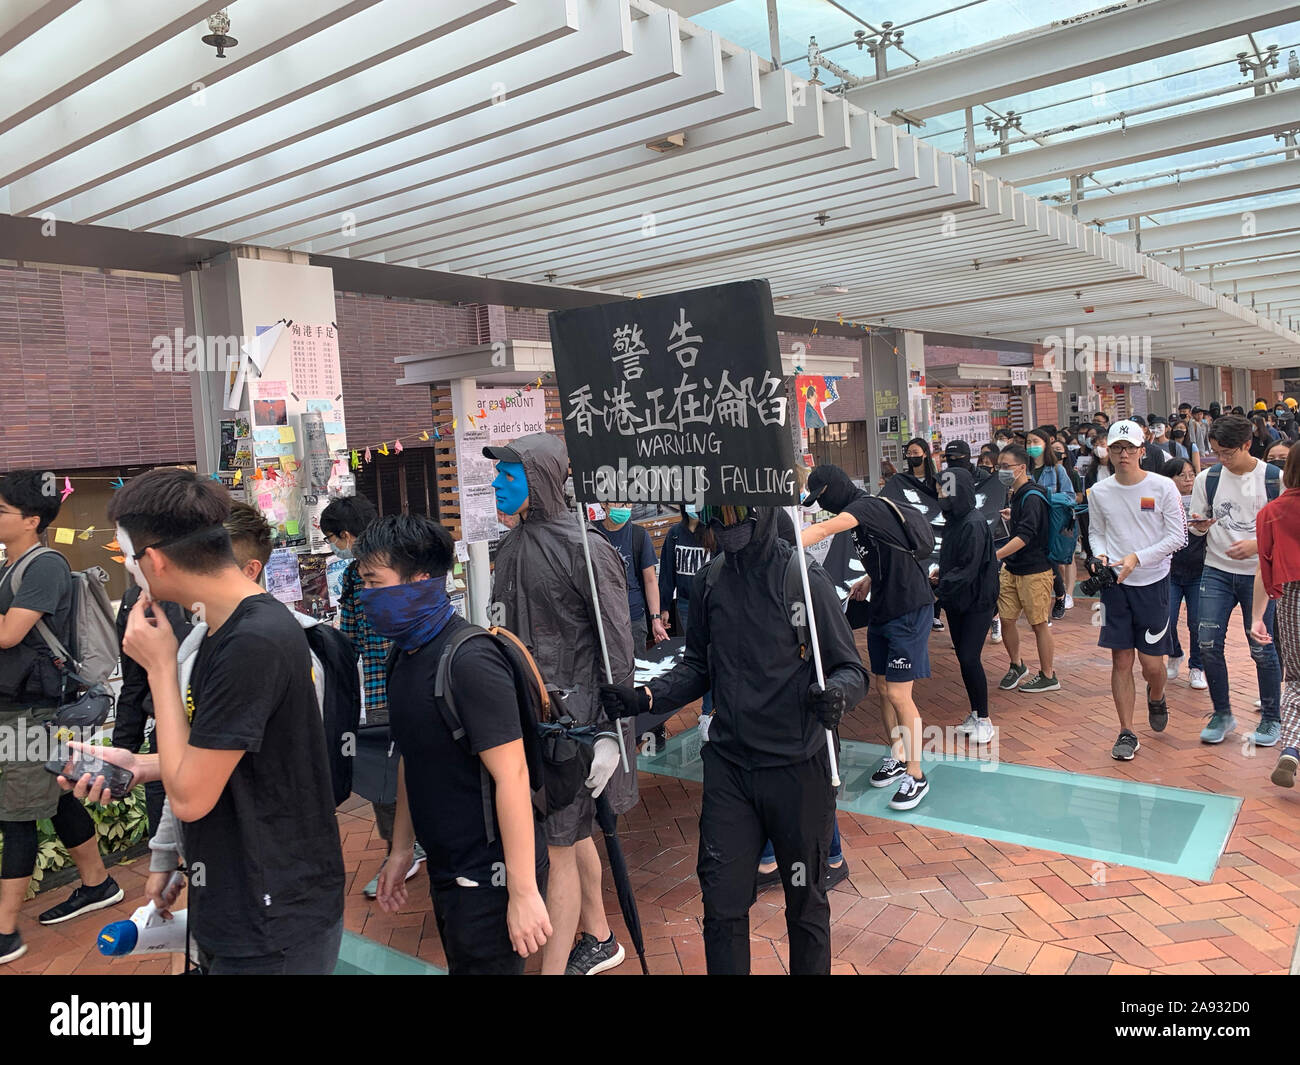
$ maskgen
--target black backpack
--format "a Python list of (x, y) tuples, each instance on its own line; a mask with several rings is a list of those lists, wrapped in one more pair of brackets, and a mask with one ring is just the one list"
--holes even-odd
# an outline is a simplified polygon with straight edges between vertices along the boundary
[(355, 738), (360, 725), (361, 699), (360, 680), (356, 666), (356, 656), (351, 643), (342, 633), (328, 625), (314, 625), (304, 629), (309, 648), (324, 670), (324, 704), (321, 708), (334, 800), (337, 807), (352, 794), (355, 759), (346, 752), (352, 745), (347, 742), (349, 737)]
[[(569, 735), (573, 720), (563, 713), (564, 693), (548, 688), (529, 650), (515, 634), (501, 627), (483, 628), (467, 623), (452, 635), (439, 660), (435, 676), (434, 701), (453, 739), (473, 755), (450, 684), (450, 669), (456, 651), (471, 638), (490, 638), (503, 654), (513, 674), (534, 816), (539, 821), (571, 804), (579, 794), (590, 771), (593, 754), (594, 730), (589, 743)], [(481, 797), (486, 839), (490, 844), (496, 840), (492, 777), (480, 760)], [(389, 677), (401, 650), (395, 647), (386, 664)]]

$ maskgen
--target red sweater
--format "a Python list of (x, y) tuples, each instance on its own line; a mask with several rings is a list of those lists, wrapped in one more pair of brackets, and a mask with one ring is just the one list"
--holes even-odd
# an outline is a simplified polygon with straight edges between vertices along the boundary
[(1267, 504), (1259, 511), (1256, 522), (1258, 552), (1262, 581), (1270, 599), (1280, 598), (1285, 584), (1300, 580), (1300, 489), (1287, 489), (1275, 500)]

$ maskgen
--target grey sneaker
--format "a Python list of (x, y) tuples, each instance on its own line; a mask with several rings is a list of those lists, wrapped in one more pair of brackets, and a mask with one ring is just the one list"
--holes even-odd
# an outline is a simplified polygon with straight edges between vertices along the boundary
[(1210, 721), (1200, 734), (1200, 738), (1203, 743), (1216, 744), (1223, 742), (1226, 735), (1235, 730), (1236, 726), (1235, 718), (1228, 712), (1215, 712), (1210, 715)]
[[(1300, 766), (1300, 759), (1290, 754), (1283, 753), (1279, 758), (1271, 775), (1271, 782), (1279, 787), (1290, 788), (1294, 786), (1297, 770)], [(0, 961), (6, 960), (0, 956)]]
[(582, 933), (572, 949), (564, 975), (595, 975), (619, 965), (625, 960), (625, 949), (617, 942), (615, 934), (611, 931), (609, 938), (603, 943), (588, 933)]
[[(405, 877), (406, 881), (415, 876), (419, 869), (420, 864), (427, 860), (427, 855), (417, 842), (414, 848), (412, 864)], [(364, 897), (374, 900), (377, 896), (379, 878), (388, 860), (386, 856), (376, 875), (363, 889)]]
[(1281, 731), (1281, 722), (1277, 720), (1261, 720), (1260, 724), (1251, 737), (1256, 746), (1269, 747), (1275, 746), (1279, 742)]
[(1011, 665), (1007, 672), (999, 682), (999, 690), (1014, 690), (1028, 675), (1027, 667), (1021, 663)]
[(1056, 691), (1060, 691), (1060, 684), (1055, 674), (1048, 678), (1041, 670), (1034, 678), (1020, 685), (1019, 690), (1024, 693), (1040, 693)]
[(1112, 751), (1112, 757), (1117, 760), (1132, 760), (1135, 754), (1140, 748), (1140, 744), (1136, 735), (1131, 731), (1126, 729), (1121, 731)]
[(1159, 700), (1151, 700), (1150, 695), (1150, 688), (1148, 684), (1147, 689), (1148, 716), (1151, 729), (1156, 732), (1163, 732), (1167, 726), (1169, 714), (1168, 713), (1167, 700), (1164, 696)]
[(975, 742), (980, 745), (986, 745), (991, 743), (995, 736), (995, 728), (992, 724), (990, 719), (986, 718), (980, 718), (977, 722), (976, 730), (974, 734)]
[(959, 735), (973, 735), (976, 733), (980, 719), (976, 713), (971, 712), (963, 722), (955, 727), (954, 732)]

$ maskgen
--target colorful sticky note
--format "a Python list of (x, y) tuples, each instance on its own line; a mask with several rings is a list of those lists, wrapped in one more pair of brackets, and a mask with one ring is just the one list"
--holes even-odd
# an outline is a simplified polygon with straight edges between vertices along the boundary
[(333, 401), (329, 399), (316, 399), (310, 398), (306, 400), (306, 408), (308, 412), (326, 412), (333, 410)]
[(280, 464), (281, 470), (287, 473), (293, 473), (298, 467), (298, 463), (295, 457), (285, 456), (280, 458)]
[(295, 520), (290, 520), (286, 522), (286, 533), (290, 536), (297, 536), (299, 533), (299, 522)]
[(259, 508), (266, 510), (272, 509), (274, 505), (274, 498), (271, 492), (263, 492), (258, 495), (257, 500)]
[(295, 429), (291, 426), (280, 426), (278, 429), (278, 441), (281, 443), (292, 443), (296, 441)]
[(75, 530), (71, 528), (64, 528), (60, 527), (55, 529), (55, 542), (61, 544), (70, 544), (74, 542), (75, 536)]
[(324, 430), (327, 435), (336, 436), (340, 436), (344, 434), (343, 423), (339, 421), (323, 422)]

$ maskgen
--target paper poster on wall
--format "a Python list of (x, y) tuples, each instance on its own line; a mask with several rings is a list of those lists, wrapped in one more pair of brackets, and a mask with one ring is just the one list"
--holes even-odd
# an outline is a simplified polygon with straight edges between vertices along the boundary
[[(253, 384), (252, 418), (253, 424), (258, 427), (283, 426), (288, 425), (287, 386), (284, 381), (261, 381)], [(256, 440), (258, 435), (255, 430), (254, 435)]]
[(334, 611), (328, 585), (327, 556), (306, 554), (298, 556), (299, 578), (302, 593), (300, 598), (295, 604), (295, 609), (314, 618), (331, 617)]
[(973, 398), (972, 394), (968, 392), (956, 392), (950, 394), (951, 409), (952, 413), (967, 413), (971, 411)]
[(295, 322), (288, 328), (291, 349), (290, 360), (292, 391), (297, 397), (312, 396), (338, 397), (342, 391), (340, 375), (337, 331), (333, 324), (307, 324)]
[(964, 440), (971, 446), (973, 453), (977, 453), (980, 445), (992, 439), (993, 431), (990, 411), (944, 414), (938, 415), (938, 430), (941, 443), (945, 444), (954, 440)]
[(495, 492), (491, 485), (462, 485), (460, 489), (462, 539), (469, 543), (494, 541), (499, 538)]
[(827, 422), (824, 409), (835, 401), (837, 396), (825, 377), (818, 375), (796, 375), (795, 388), (800, 425), (804, 430), (826, 428)]
[(543, 389), (478, 388), (475, 392), (476, 408), (473, 419), (476, 429), (486, 428), (490, 444), (505, 443), (522, 436), (545, 431), (545, 393)]
[(334, 558), (327, 558), (326, 570), (328, 594), (332, 602), (338, 603), (342, 596), (342, 587), (344, 575), (351, 564), (351, 560)]
[(303, 594), (299, 574), (298, 554), (287, 548), (273, 549), (265, 569), (265, 584), (267, 592), (280, 601), (290, 605), (302, 600)]

